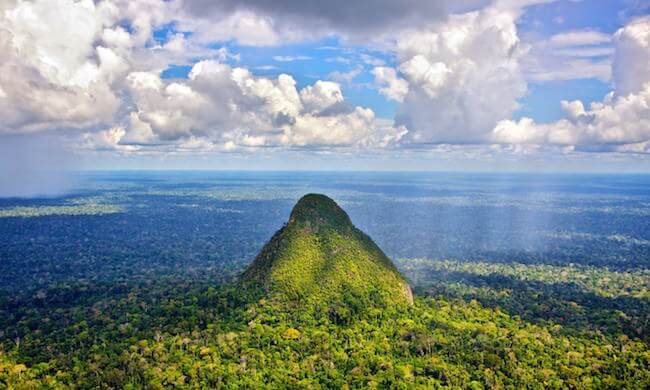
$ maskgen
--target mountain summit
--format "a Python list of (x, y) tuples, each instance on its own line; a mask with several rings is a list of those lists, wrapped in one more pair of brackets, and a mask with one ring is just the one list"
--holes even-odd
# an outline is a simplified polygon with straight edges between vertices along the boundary
[(243, 281), (261, 285), (272, 295), (283, 299), (326, 304), (350, 298), (366, 302), (382, 302), (386, 304), (413, 303), (410, 286), (391, 261), (369, 237), (353, 225), (347, 213), (328, 197), (320, 194), (308, 194), (301, 198), (292, 210), (288, 223), (276, 232), (242, 276)]

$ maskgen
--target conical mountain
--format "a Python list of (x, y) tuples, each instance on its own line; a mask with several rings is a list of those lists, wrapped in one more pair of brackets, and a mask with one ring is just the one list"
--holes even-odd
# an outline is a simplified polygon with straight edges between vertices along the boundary
[(391, 261), (369, 237), (353, 225), (349, 217), (332, 199), (320, 194), (309, 194), (301, 198), (292, 210), (288, 223), (275, 234), (242, 276), (244, 282), (257, 284), (263, 286), (269, 294), (282, 299), (305, 302), (317, 302), (327, 304), (352, 296), (359, 298), (363, 301), (380, 301), (391, 304), (412, 303), (413, 299), (410, 286)]

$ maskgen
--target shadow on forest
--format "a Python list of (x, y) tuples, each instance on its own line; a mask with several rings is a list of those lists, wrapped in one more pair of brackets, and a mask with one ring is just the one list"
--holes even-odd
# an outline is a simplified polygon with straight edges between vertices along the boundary
[(518, 316), (524, 320), (538, 324), (552, 322), (562, 325), (564, 332), (571, 333), (593, 330), (611, 336), (625, 334), (631, 337), (650, 340), (650, 330), (648, 326), (650, 319), (650, 302), (632, 297), (604, 297), (591, 292), (584, 291), (580, 286), (574, 283), (547, 283), (539, 281), (523, 280), (498, 274), (480, 275), (464, 272), (453, 272), (436, 271), (429, 275), (430, 284), (416, 286), (416, 291), (431, 296), (440, 295), (467, 300), (475, 299), (485, 306), (502, 310), (513, 316)]

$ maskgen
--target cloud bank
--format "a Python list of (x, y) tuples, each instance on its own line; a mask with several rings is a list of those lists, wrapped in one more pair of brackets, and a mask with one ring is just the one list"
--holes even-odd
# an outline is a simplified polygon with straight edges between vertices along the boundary
[[(519, 22), (527, 7), (554, 2), (550, 0), (382, 1), (335, 2), (246, 0), (242, 1), (84, 0), (5, 0), (0, 9), (0, 137), (52, 134), (52, 139), (78, 152), (126, 155), (247, 152), (272, 149), (329, 151), (389, 151), (479, 145), (489, 152), (526, 153), (551, 147), (565, 152), (592, 151), (646, 154), (650, 149), (650, 17), (632, 20), (613, 35), (591, 29), (569, 30), (542, 37), (522, 37)], [(300, 85), (293, 74), (258, 75), (255, 70), (311, 61), (312, 56), (295, 53), (270, 56), (274, 63), (247, 69), (228, 43), (256, 47), (315, 41), (333, 36), (350, 47), (364, 47), (347, 72), (335, 71)], [(587, 106), (581, 101), (563, 101), (564, 119), (543, 124), (527, 117), (515, 117), (530, 83), (580, 79), (598, 79), (614, 86), (607, 98)], [(347, 86), (373, 88), (396, 106), (394, 118), (380, 118), (372, 108), (345, 95)], [(162, 75), (174, 65), (188, 68), (187, 77), (168, 78)], [(350, 61), (340, 55), (331, 61)], [(355, 84), (365, 74), (371, 79)], [(369, 55), (370, 51), (381, 54), (381, 59)], [(30, 148), (25, 142), (15, 147)]]

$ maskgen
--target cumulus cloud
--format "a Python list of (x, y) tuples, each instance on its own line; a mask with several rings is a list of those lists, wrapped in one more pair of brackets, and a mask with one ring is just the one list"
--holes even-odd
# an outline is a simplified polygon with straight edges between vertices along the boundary
[(375, 78), (375, 82), (379, 87), (380, 92), (389, 99), (399, 102), (403, 102), (404, 98), (408, 92), (409, 86), (408, 82), (398, 76), (396, 70), (392, 68), (380, 66), (373, 68), (372, 73)]
[[(134, 110), (124, 124), (85, 137), (86, 146), (127, 152), (138, 151), (147, 146), (164, 147), (173, 142), (186, 148), (188, 144), (224, 148), (351, 146), (360, 145), (382, 147), (387, 145), (385, 137), (375, 143), (371, 142), (374, 131), (379, 128), (373, 111), (367, 108), (350, 106), (345, 101), (339, 84), (331, 81), (318, 81), (299, 90), (292, 76), (282, 74), (275, 78), (256, 77), (246, 69), (207, 59), (194, 65), (187, 80), (165, 81), (158, 74), (149, 72), (132, 72), (127, 78), (128, 87), (133, 100)], [(395, 142), (401, 138), (394, 135), (391, 140)], [(395, 135), (404, 129), (395, 129)], [(387, 133), (384, 125), (380, 131)]]
[(3, 92), (0, 96), (0, 114), (3, 118), (0, 131), (11, 132), (68, 126), (86, 126), (109, 120), (121, 104), (112, 86), (128, 68), (124, 60), (117, 51), (107, 45), (93, 45), (99, 40), (105, 28), (111, 25), (116, 17), (116, 10), (107, 5), (96, 5), (90, 0), (76, 2), (60, 0), (54, 6), (49, 2), (16, 2), (13, 8), (7, 8), (0, 15), (0, 86)]
[(360, 64), (357, 64), (355, 67), (346, 72), (338, 71), (331, 72), (328, 76), (331, 79), (337, 82), (342, 83), (350, 84), (356, 78), (364, 71), (364, 67)]
[[(646, 17), (634, 21), (617, 31), (613, 40), (615, 47), (614, 79), (615, 89), (601, 102), (593, 102), (587, 110), (580, 101), (562, 102), (562, 106), (566, 113), (566, 118), (550, 123), (539, 124), (529, 118), (522, 118), (518, 121), (506, 120), (499, 122), (493, 131), (492, 137), (495, 142), (510, 143), (545, 143), (565, 145), (576, 145), (581, 148), (597, 145), (604, 146), (597, 149), (601, 151), (645, 152), (650, 138), (650, 70), (650, 18)], [(626, 66), (626, 71), (621, 70)]]
[[(387, 0), (347, 2), (261, 1), (102, 0), (6, 1), (0, 6), (0, 134), (52, 131), (68, 134), (80, 149), (121, 153), (187, 153), (278, 148), (384, 148), (438, 144), (513, 144), (516, 150), (527, 150), (526, 144), (587, 145), (615, 145), (620, 151), (633, 152), (648, 149), (648, 92), (650, 52), (647, 18), (634, 21), (612, 36), (591, 30), (569, 31), (534, 42), (521, 39), (516, 25), (524, 7), (553, 0), (441, 1), (432, 2)], [(322, 80), (298, 87), (294, 77), (284, 74), (264, 78), (239, 65), (240, 57), (217, 43), (234, 40), (243, 45), (271, 45), (333, 36), (373, 47), (349, 58), (349, 71), (334, 71)], [(528, 118), (510, 120), (527, 90), (527, 80), (542, 81), (592, 76), (613, 82), (615, 89), (605, 101), (585, 107), (581, 102), (564, 102), (565, 120), (541, 125)], [(374, 86), (388, 99), (398, 102), (396, 120), (377, 118), (372, 109), (349, 103), (340, 87), (366, 77), (366, 65), (373, 77), (365, 86)], [(163, 79), (162, 73), (173, 64), (192, 67), (187, 78)], [(297, 55), (272, 57), (277, 62), (307, 60), (311, 57)], [(269, 64), (257, 69), (274, 69)]]
[[(91, 1), (57, 0), (53, 2), (38, 0), (33, 2), (13, 1), (2, 3), (0, 17), (0, 113), (3, 117), (0, 132), (17, 133), (32, 131), (75, 129), (80, 133), (77, 145), (83, 149), (135, 153), (151, 151), (232, 149), (237, 147), (342, 145), (373, 144), (371, 135), (378, 127), (373, 110), (346, 104), (339, 83), (322, 80), (299, 90), (293, 77), (283, 74), (274, 78), (256, 77), (247, 68), (228, 66), (227, 61), (238, 61), (239, 57), (224, 48), (215, 48), (209, 44), (217, 40), (236, 39), (243, 43), (254, 43), (279, 36), (271, 12), (264, 12), (259, 6), (224, 5), (227, 16), (208, 26), (201, 17), (190, 18), (191, 6), (175, 1), (150, 0), (138, 2), (119, 0)], [(187, 79), (163, 80), (160, 73), (172, 64), (189, 64), (193, 58), (208, 58), (193, 65)], [(161, 43), (153, 38), (154, 29), (173, 22), (176, 26)], [(307, 56), (275, 57), (279, 61), (305, 60)], [(355, 74), (340, 74), (339, 81), (351, 81)], [(382, 124), (381, 134), (387, 134), (387, 127)], [(178, 33), (185, 28), (194, 34)], [(376, 145), (386, 145), (384, 137)], [(401, 137), (393, 135), (392, 140), (396, 141)]]
[(605, 101), (592, 103), (590, 109), (585, 110), (580, 101), (568, 102), (563, 102), (563, 107), (567, 113), (567, 118), (555, 122), (544, 124), (538, 124), (529, 118), (523, 118), (518, 121), (506, 120), (499, 122), (493, 132), (495, 142), (516, 143), (545, 143), (571, 145), (613, 144), (618, 145), (639, 143), (647, 141), (650, 137), (650, 83), (647, 83), (638, 93), (615, 97), (611, 93)]
[[(276, 2), (273, 7), (258, 1), (208, 3), (149, 0), (143, 2), (58, 0), (55, 7), (44, 1), (11, 3), (3, 14), (0, 44), (5, 49), (1, 65), (8, 70), (0, 78), (0, 99), (6, 100), (4, 131), (70, 127), (85, 129), (82, 146), (133, 152), (200, 140), (220, 146), (225, 143), (253, 147), (279, 145), (386, 145), (386, 140), (416, 142), (472, 142), (484, 140), (484, 132), (501, 118), (509, 117), (526, 88), (519, 71), (520, 50), (515, 23), (520, 4), (494, 7), (447, 17), (450, 11), (473, 9), (485, 1), (414, 3), (386, 0), (372, 6), (382, 12), (367, 18), (348, 7), (368, 7), (360, 1), (346, 7), (292, 1)], [(309, 36), (304, 28), (317, 34), (331, 33), (360, 37), (381, 28), (390, 36), (392, 29), (402, 29), (393, 43), (399, 66), (393, 70), (367, 55), (364, 61), (376, 65), (372, 72), (381, 94), (401, 103), (394, 125), (379, 125), (372, 110), (346, 103), (338, 82), (349, 83), (364, 70), (360, 64), (347, 73), (335, 72), (329, 75), (335, 82), (318, 81), (298, 91), (294, 78), (285, 74), (274, 78), (255, 77), (247, 68), (229, 66), (225, 61), (238, 59), (237, 55), (207, 45), (215, 40), (237, 39), (241, 43), (267, 45), (295, 34), (302, 39)], [(196, 58), (212, 58), (194, 64), (187, 80), (161, 80), (160, 72), (171, 64), (185, 64)], [(190, 31), (190, 35), (170, 31), (163, 44), (151, 39), (155, 27), (175, 22), (176, 31)], [(63, 23), (52, 31), (53, 13), (60, 12)], [(276, 61), (307, 59), (305, 56), (283, 56)], [(76, 29), (79, 19), (89, 25)], [(497, 101), (486, 97), (496, 94), (502, 98)]]
[(520, 61), (524, 53), (521, 49), (516, 26), (518, 11), (510, 8), (490, 7), (478, 11), (452, 16), (446, 21), (425, 29), (409, 30), (399, 35), (396, 44), (399, 78), (392, 72), (381, 69), (374, 72), (377, 80), (385, 84), (384, 93), (403, 103), (398, 107), (396, 123), (409, 129), (406, 140), (412, 143), (454, 143), (485, 142), (491, 130), (498, 120), (509, 117), (518, 107), (517, 100), (525, 95), (527, 88), (520, 67)]
[(614, 42), (616, 46), (616, 50), (614, 58), (613, 77), (616, 94), (621, 96), (637, 92), (643, 87), (645, 83), (650, 81), (650, 16), (632, 21), (614, 34)]
[(344, 98), (339, 84), (327, 81), (317, 81), (314, 85), (305, 87), (300, 93), (301, 99), (304, 103), (305, 108), (308, 112), (317, 114), (334, 105), (343, 102)]

